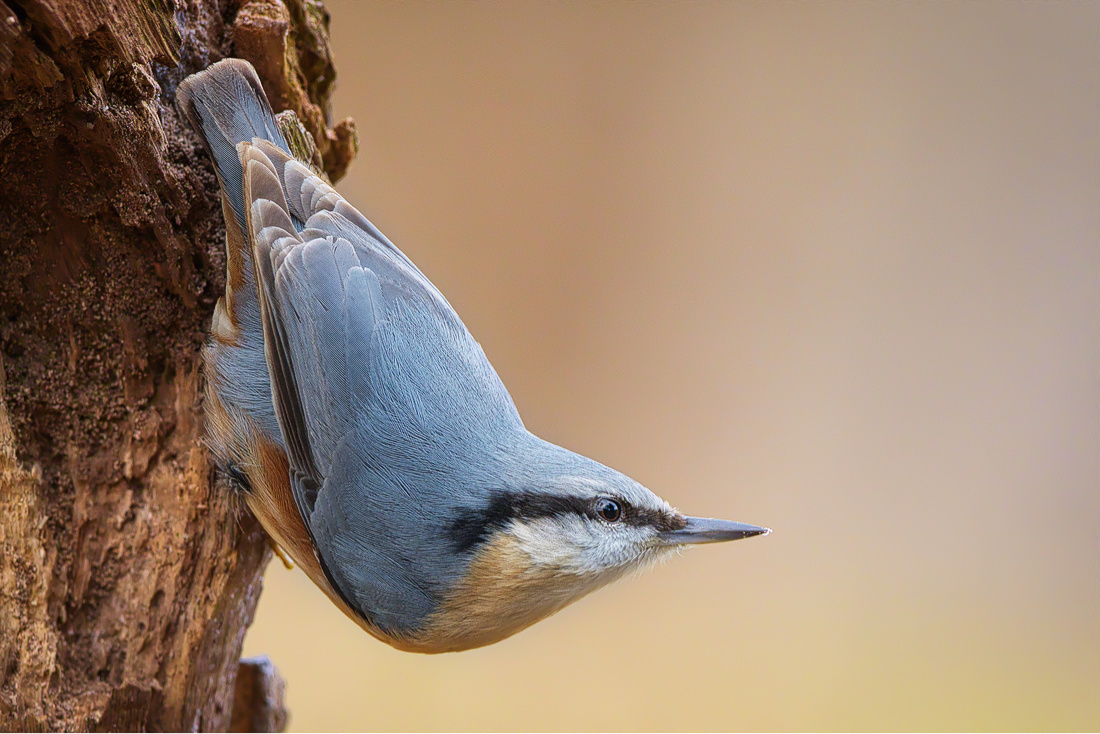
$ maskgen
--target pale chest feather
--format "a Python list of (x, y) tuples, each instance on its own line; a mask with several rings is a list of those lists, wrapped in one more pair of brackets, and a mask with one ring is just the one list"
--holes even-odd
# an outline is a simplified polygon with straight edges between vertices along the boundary
[(500, 532), (478, 551), (465, 577), (449, 592), (417, 638), (417, 649), (424, 652), (458, 651), (491, 644), (514, 634), (558, 611), (579, 598), (607, 583), (611, 579), (573, 573), (533, 564), (531, 556), (514, 536)]

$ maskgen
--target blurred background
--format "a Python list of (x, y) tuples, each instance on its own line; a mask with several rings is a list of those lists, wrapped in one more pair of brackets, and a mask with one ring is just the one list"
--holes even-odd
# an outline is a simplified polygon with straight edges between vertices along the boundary
[(1100, 721), (1100, 3), (451, 3), (327, 0), (339, 73), (335, 114), (357, 120), (362, 151), (340, 187), (443, 291), (495, 365), (531, 431), (624, 471), (688, 512), (771, 526), (772, 536), (693, 550), (643, 577), (612, 586), (499, 645), (460, 654), (421, 656), (395, 651), (362, 633), (298, 572), (273, 561), (245, 653), (270, 655), (287, 680), (292, 730), (1098, 729)]

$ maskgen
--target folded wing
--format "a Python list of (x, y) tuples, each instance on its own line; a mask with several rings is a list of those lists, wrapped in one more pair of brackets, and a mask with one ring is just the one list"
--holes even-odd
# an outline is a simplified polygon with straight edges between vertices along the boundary
[(441, 535), (416, 532), (414, 525), (441, 521), (432, 511), (433, 502), (447, 492), (451, 502), (467, 488), (455, 484), (449, 468), (475, 452), (492, 451), (485, 438), (523, 431), (513, 403), (483, 353), (441, 294), (397, 248), (333, 189), (277, 146), (256, 138), (238, 146), (243, 173), (243, 193), (274, 406), (287, 451), (293, 492), (329, 581), (353, 607), (380, 626), (396, 631), (416, 626), (437, 604), (439, 589), (423, 587), (423, 578), (446, 579), (452, 574), (436, 565), (429, 574), (423, 566), (454, 562), (448, 554), (412, 545), (414, 539)]

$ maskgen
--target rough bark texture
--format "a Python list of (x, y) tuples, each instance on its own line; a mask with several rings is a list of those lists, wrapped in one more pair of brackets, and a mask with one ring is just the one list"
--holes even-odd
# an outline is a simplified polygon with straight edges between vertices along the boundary
[(230, 731), (237, 732), (264, 732), (283, 731), (287, 722), (287, 716), (284, 702), (285, 684), (275, 667), (267, 656), (241, 660), (237, 675), (233, 714)]
[[(245, 696), (268, 709), (232, 711), (241, 643), (260, 591), (262, 571), (270, 556), (262, 531), (213, 473), (202, 443), (200, 351), (214, 303), (224, 287), (223, 227), (212, 167), (171, 106), (180, 79), (227, 55), (243, 56), (257, 67), (275, 109), (293, 109), (316, 142), (314, 162), (336, 179), (356, 152), (351, 121), (329, 128), (327, 120), (334, 73), (327, 45), (327, 14), (318, 0), (0, 0), (0, 729), (225, 730), (232, 723), (278, 727), (285, 718), (269, 693)], [(250, 692), (278, 678), (261, 670)]]

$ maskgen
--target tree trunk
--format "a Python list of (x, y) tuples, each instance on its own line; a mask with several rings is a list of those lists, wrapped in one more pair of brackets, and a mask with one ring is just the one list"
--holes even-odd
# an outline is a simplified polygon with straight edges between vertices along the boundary
[(260, 593), (262, 572), (270, 557), (264, 532), (212, 471), (202, 441), (200, 352), (214, 304), (225, 287), (224, 232), (213, 169), (171, 105), (180, 79), (227, 55), (241, 56), (256, 65), (274, 108), (294, 110), (317, 144), (313, 162), (338, 179), (356, 151), (351, 121), (328, 128), (328, 99), (335, 76), (327, 44), (328, 15), (318, 0), (0, 0), (0, 729), (201, 730), (280, 726), (286, 717), (265, 699), (279, 690), (270, 664), (258, 663), (243, 677), (237, 712), (233, 711), (241, 645)]

